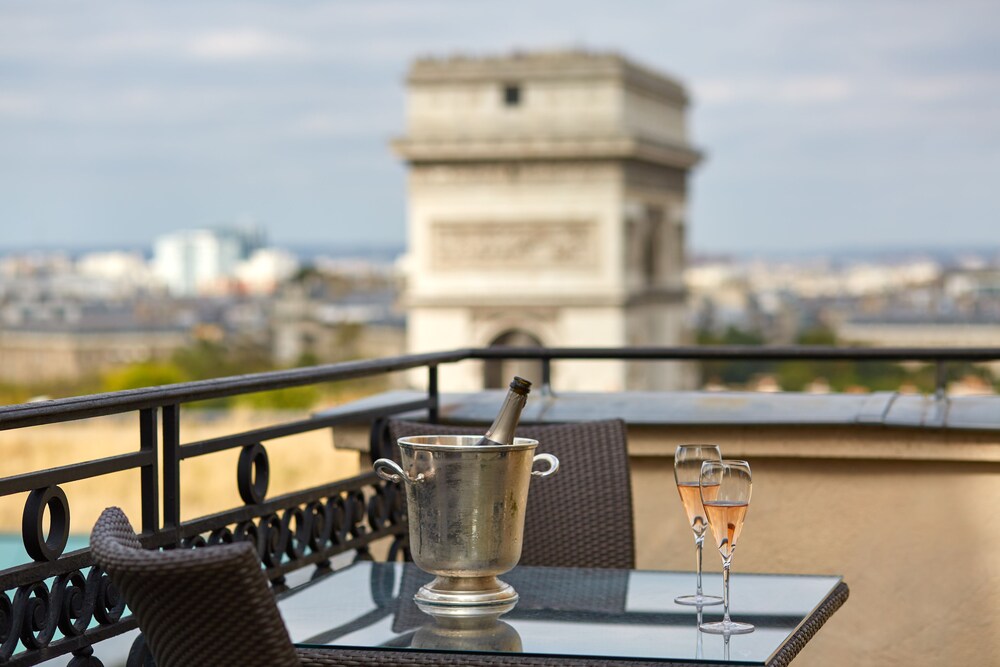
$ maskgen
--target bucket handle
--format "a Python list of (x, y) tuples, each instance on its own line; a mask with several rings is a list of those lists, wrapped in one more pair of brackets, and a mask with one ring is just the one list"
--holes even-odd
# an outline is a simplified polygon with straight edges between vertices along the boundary
[(560, 464), (558, 458), (550, 454), (544, 453), (542, 454), (538, 454), (533, 457), (533, 464), (540, 460), (548, 463), (548, 469), (540, 471), (533, 470), (531, 473), (532, 476), (542, 478), (550, 476), (558, 470)]
[(374, 462), (373, 467), (378, 477), (386, 481), (394, 483), (401, 483), (405, 478), (405, 474), (402, 468), (396, 463), (390, 459), (384, 458), (380, 458)]

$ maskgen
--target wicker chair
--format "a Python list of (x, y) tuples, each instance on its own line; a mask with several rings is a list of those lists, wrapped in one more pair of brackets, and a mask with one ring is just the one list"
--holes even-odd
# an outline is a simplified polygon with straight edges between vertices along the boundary
[[(522, 555), (520, 561), (522, 565), (600, 568), (635, 568), (633, 516), (625, 424), (621, 419), (552, 425), (520, 426), (515, 435), (539, 440), (538, 452), (552, 453), (560, 459), (560, 469), (553, 477), (531, 484), (526, 512)], [(397, 438), (430, 434), (453, 435), (476, 433), (477, 427), (448, 425), (394, 420), (388, 423), (388, 447), (393, 457), (398, 457)]]
[(289, 667), (358, 664), (352, 660), (340, 660), (334, 651), (296, 650), (290, 640), (255, 550), (249, 542), (200, 548), (163, 551), (143, 549), (128, 519), (118, 507), (111, 507), (102, 512), (91, 534), (92, 554), (98, 565), (107, 572), (138, 620), (140, 629), (158, 667), (218, 667), (224, 665), (239, 665), (243, 667)]

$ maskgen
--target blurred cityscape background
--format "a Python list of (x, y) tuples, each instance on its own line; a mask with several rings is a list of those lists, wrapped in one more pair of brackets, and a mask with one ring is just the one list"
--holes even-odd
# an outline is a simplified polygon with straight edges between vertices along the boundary
[[(1000, 330), (1000, 238), (997, 233), (1000, 103), (993, 6), (968, 0), (959, 12), (922, 2), (800, 4), (773, 1), (752, 7), (669, 7), (643, 2), (620, 12), (566, 3), (465, 6), (448, 3), (309, 3), (292, 11), (276, 4), (150, 7), (111, 2), (98, 9), (39, 3), (5, 5), (0, 26), (0, 399), (8, 403), (449, 346), (504, 344), (574, 345), (679, 344), (989, 345)], [(532, 259), (536, 271), (560, 252), (579, 252), (587, 223), (596, 224), (590, 267), (556, 274), (545, 287), (512, 285), (484, 314), (480, 297), (447, 293), (427, 280), (444, 252), (469, 253), (465, 231), (435, 228), (458, 220), (515, 236), (577, 240)], [(666, 382), (631, 373), (606, 377), (600, 387), (685, 387), (809, 391), (932, 390), (931, 372), (916, 366), (715, 363)], [(952, 392), (995, 392), (999, 380), (988, 366), (953, 368)], [(472, 294), (496, 296), (503, 288), (494, 265), (463, 281)], [(309, 406), (321, 398), (305, 389), (267, 398), (277, 406)], [(613, 293), (623, 301), (589, 320), (579, 314)], [(446, 298), (472, 314), (440, 320)], [(516, 312), (530, 314), (503, 326), (481, 325)], [(507, 170), (506, 180), (484, 175), (483, 164)], [(609, 136), (633, 147), (607, 149)], [(477, 378), (451, 378), (459, 387), (477, 383)], [(656, 273), (637, 288), (639, 270)]]
[[(281, 247), (271, 244), (262, 224), (236, 225), (182, 230), (152, 239), (148, 248), (64, 249), (6, 249), (0, 257), (0, 385), (4, 404), (304, 365), (404, 353), (406, 313), (400, 302), (402, 248), (391, 244), (356, 249)], [(694, 254), (683, 271), (687, 297), (685, 321), (693, 339), (702, 344), (802, 344), (884, 346), (990, 346), (1000, 339), (1000, 251), (984, 248), (799, 253), (793, 256)], [(739, 388), (822, 392), (886, 390), (931, 391), (933, 370), (887, 364), (838, 363), (835, 368), (816, 363), (705, 362), (697, 374), (697, 386), (706, 389)], [(950, 393), (993, 393), (1000, 385), (992, 368), (968, 367), (951, 379)], [(289, 391), (269, 398), (275, 407), (307, 407), (320, 398), (311, 390)]]

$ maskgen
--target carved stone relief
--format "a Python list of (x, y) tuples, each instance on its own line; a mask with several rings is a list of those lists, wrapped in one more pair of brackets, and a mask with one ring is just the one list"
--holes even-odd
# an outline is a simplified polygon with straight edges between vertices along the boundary
[(438, 271), (463, 270), (502, 270), (552, 267), (575, 270), (593, 270), (600, 260), (596, 223), (586, 221), (502, 222), (439, 222), (431, 224), (431, 267)]

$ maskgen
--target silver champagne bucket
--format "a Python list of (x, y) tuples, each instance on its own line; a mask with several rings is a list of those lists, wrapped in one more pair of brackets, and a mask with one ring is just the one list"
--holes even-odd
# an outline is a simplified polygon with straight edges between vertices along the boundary
[[(480, 613), (499, 613), (513, 607), (518, 595), (511, 586), (495, 578), (515, 567), (521, 555), (525, 513), (531, 476), (546, 477), (556, 472), (560, 461), (550, 454), (534, 454), (538, 441), (517, 437), (511, 445), (476, 446), (482, 435), (459, 436), (425, 435), (398, 439), (402, 465), (388, 459), (379, 459), (374, 464), (375, 472), (384, 480), (404, 483), (407, 497), (411, 555), (416, 565), (437, 577), (415, 594), (415, 602), (423, 609), (433, 608), (435, 614), (474, 615)], [(533, 471), (532, 466), (537, 460), (548, 464), (545, 470)]]

